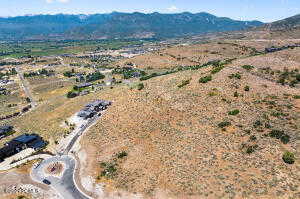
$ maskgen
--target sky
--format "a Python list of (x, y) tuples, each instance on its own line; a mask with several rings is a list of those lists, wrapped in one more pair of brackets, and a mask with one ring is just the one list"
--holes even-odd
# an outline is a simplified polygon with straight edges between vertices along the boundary
[(300, 14), (300, 0), (0, 0), (0, 16), (14, 16), (36, 14), (55, 14), (59, 13), (72, 14), (84, 14), (105, 13), (109, 13), (113, 11), (124, 12), (140, 12), (149, 13), (154, 12), (169, 13), (190, 12), (194, 13), (203, 12), (207, 12), (219, 16), (240, 20), (259, 20), (265, 22), (271, 22), (298, 14)]

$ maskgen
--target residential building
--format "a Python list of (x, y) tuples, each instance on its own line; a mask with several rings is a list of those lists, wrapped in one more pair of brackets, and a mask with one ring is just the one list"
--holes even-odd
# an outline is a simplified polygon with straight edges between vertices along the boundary
[(13, 126), (7, 125), (3, 125), (5, 126), (0, 126), (0, 139), (1, 139), (9, 135), (13, 130)]
[(11, 140), (10, 142), (6, 143), (4, 147), (0, 149), (0, 162), (3, 161), (4, 161), (4, 159), (14, 155), (23, 150), (27, 148), (31, 148), (35, 150), (39, 150), (40, 149), (46, 145), (46, 143), (39, 135), (35, 134), (23, 134)]

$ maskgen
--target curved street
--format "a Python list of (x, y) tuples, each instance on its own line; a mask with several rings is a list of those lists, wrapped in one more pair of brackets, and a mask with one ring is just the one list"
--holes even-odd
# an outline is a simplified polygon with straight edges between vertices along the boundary
[[(69, 154), (72, 149), (74, 145), (79, 139), (88, 129), (90, 127), (95, 124), (105, 110), (102, 111), (86, 121), (78, 127), (74, 129), (73, 133), (69, 134), (70, 138), (67, 143), (63, 143), (63, 148), (59, 151), (57, 155), (49, 158), (44, 159), (41, 163), (33, 167), (31, 173), (31, 178), (35, 181), (41, 183), (45, 183), (42, 181), (47, 180), (51, 183), (49, 185), (60, 194), (63, 199), (89, 199), (90, 197), (83, 193), (76, 184), (74, 175), (76, 174), (75, 169), (76, 171), (76, 160)], [(60, 176), (51, 174), (47, 169), (56, 163), (63, 164), (63, 170)]]
[[(90, 197), (81, 192), (77, 186), (74, 179), (74, 175), (76, 167), (76, 163), (74, 158), (71, 156), (67, 155), (63, 155), (61, 156), (57, 156), (46, 159), (32, 169), (31, 174), (31, 178), (35, 181), (41, 183), (43, 183), (44, 178), (45, 179), (52, 183), (48, 186), (50, 186), (54, 189), (60, 194), (63, 199), (89, 199)], [(62, 163), (64, 166), (61, 176), (56, 176), (49, 174), (45, 172), (48, 166), (57, 162)]]

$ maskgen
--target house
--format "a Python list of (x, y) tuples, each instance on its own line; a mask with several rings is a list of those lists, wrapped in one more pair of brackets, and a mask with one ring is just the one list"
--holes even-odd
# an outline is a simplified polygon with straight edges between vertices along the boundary
[(86, 120), (87, 119), (91, 118), (95, 115), (97, 115), (99, 111), (107, 109), (107, 106), (111, 105), (111, 102), (103, 100), (96, 100), (88, 104), (79, 112), (78, 112), (77, 116), (82, 118)]
[(98, 107), (102, 105), (103, 100), (96, 100), (86, 105), (85, 107)]
[(133, 77), (137, 78), (142, 76), (141, 72), (137, 71), (132, 73), (132, 77)]
[(85, 88), (92, 86), (94, 84), (88, 83), (84, 83), (77, 85), (77, 87), (78, 89)]
[(32, 148), (36, 150), (41, 148), (46, 145), (46, 144), (40, 136), (36, 134), (24, 134), (15, 138), (11, 141), (6, 144), (7, 145), (17, 145), (22, 147), (23, 148)]
[(84, 81), (85, 77), (84, 79), (84, 74), (82, 73), (77, 73), (76, 75), (75, 73), (76, 81), (80, 82)]
[(111, 102), (102, 100), (101, 105), (102, 103), (102, 106), (106, 107), (111, 105), (112, 103)]
[(96, 100), (88, 104), (79, 112), (78, 112), (77, 116), (82, 118), (86, 120), (93, 117), (98, 114), (99, 116), (100, 114), (98, 113), (102, 110), (108, 109), (107, 108), (110, 104), (111, 106), (111, 102), (103, 100)]
[(82, 96), (86, 95), (90, 93), (88, 90), (86, 90), (81, 92), (80, 91), (79, 95)]
[(111, 102), (103, 100), (96, 100), (86, 105), (85, 107), (89, 108), (89, 109), (97, 111), (104, 110), (108, 107), (107, 106), (111, 105)]
[(265, 52), (268, 53), (276, 52), (284, 49), (280, 48), (276, 48), (272, 47), (274, 48), (265, 48)]
[(40, 149), (46, 145), (46, 143), (39, 135), (35, 134), (23, 134), (11, 140), (10, 142), (6, 143), (4, 147), (0, 149), (0, 162), (9, 157), (14, 155), (23, 150), (29, 148), (31, 148), (35, 150), (39, 150)]
[(6, 95), (10, 94), (10, 90), (9, 92), (6, 88), (0, 87), (0, 95)]
[(5, 126), (1, 126), (0, 129), (0, 139), (1, 139), (9, 135), (9, 133), (13, 132), (13, 126), (7, 125), (3, 125)]
[(88, 119), (93, 117), (95, 114), (96, 113), (90, 110), (81, 110), (78, 114), (78, 116), (84, 119)]
[(300, 45), (298, 44), (292, 44), (294, 45), (289, 45), (276, 48), (277, 47), (265, 48), (265, 52), (268, 53), (276, 52), (279, 51), (291, 48), (299, 47)]
[(116, 79), (114, 78), (112, 78), (105, 81), (106, 86), (110, 86), (114, 84), (115, 82), (116, 84)]
[(11, 80), (3, 79), (4, 80), (0, 80), (0, 85), (7, 85), (12, 83), (15, 81)]

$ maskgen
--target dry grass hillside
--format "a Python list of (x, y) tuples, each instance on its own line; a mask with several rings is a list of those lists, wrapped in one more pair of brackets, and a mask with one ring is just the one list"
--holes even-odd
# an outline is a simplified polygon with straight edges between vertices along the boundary
[(267, 40), (274, 39), (300, 39), (300, 28), (298, 27), (299, 28), (295, 28), (287, 30), (278, 30), (280, 31), (272, 30), (274, 31), (266, 30), (256, 30), (243, 33), (247, 38), (248, 39), (269, 39)]
[[(170, 196), (181, 198), (299, 198), (299, 158), (293, 164), (286, 164), (282, 159), (283, 153), (287, 151), (295, 153), (299, 157), (300, 101), (293, 96), (300, 95), (299, 86), (292, 87), (280, 84), (254, 72), (240, 67), (245, 64), (253, 63), (255, 70), (264, 64), (280, 69), (284, 66), (293, 66), (299, 70), (299, 62), (295, 61), (284, 65), (284, 59), (281, 65), (267, 55), (252, 58), (258, 60), (258, 65), (250, 58), (235, 61), (216, 74), (212, 74), (212, 80), (205, 83), (199, 83), (199, 78), (211, 75), (212, 65), (195, 71), (185, 71), (154, 78), (143, 82), (145, 88), (140, 91), (123, 86), (101, 94), (103, 98), (113, 100), (113, 104), (98, 124), (89, 131), (83, 142), (90, 157), (87, 168), (93, 176), (98, 178), (99, 182), (105, 182), (107, 190), (123, 190), (133, 193), (141, 193), (151, 198), (160, 198)], [(272, 134), (281, 132), (290, 140), (275, 139)], [(296, 55), (300, 55), (298, 49)], [(273, 60), (265, 63), (269, 59)]]
[(228, 59), (241, 56), (250, 55), (251, 53), (255, 53), (252, 48), (249, 48), (245, 46), (230, 43), (216, 42), (210, 43), (185, 46), (178, 46), (143, 55), (137, 56), (133, 58), (129, 59), (121, 60), (114, 65), (119, 66), (123, 66), (129, 63), (135, 64), (139, 68), (151, 68), (155, 69), (168, 68), (173, 68), (177, 66), (185, 66), (203, 64), (210, 61)]
[[(168, 69), (180, 66), (200, 65), (209, 62), (209, 61), (248, 57), (253, 55), (259, 52), (264, 52), (265, 48), (269, 48), (273, 46), (283, 46), (298, 43), (300, 43), (300, 39), (274, 39), (270, 40), (264, 39), (259, 39), (258, 40), (256, 36), (255, 39), (251, 39), (235, 40), (229, 39), (221, 40), (218, 42), (210, 42), (205, 44), (201, 44), (184, 46), (178, 46), (150, 53), (144, 55), (140, 55), (132, 58), (122, 60), (115, 63), (115, 66), (120, 67), (133, 64), (138, 68), (147, 69)], [(298, 57), (297, 60), (299, 60), (299, 54), (297, 50), (293, 51), (295, 52), (290, 51), (287, 53), (276, 53), (281, 57), (285, 56), (294, 57)], [(252, 32), (244, 33), (249, 35), (256, 34)]]
[(25, 96), (23, 90), (21, 90), (18, 83), (15, 83), (5, 87), (10, 93), (9, 95), (0, 95), (0, 117), (2, 117), (6, 115), (12, 114), (18, 111), (23, 107), (26, 105)]

